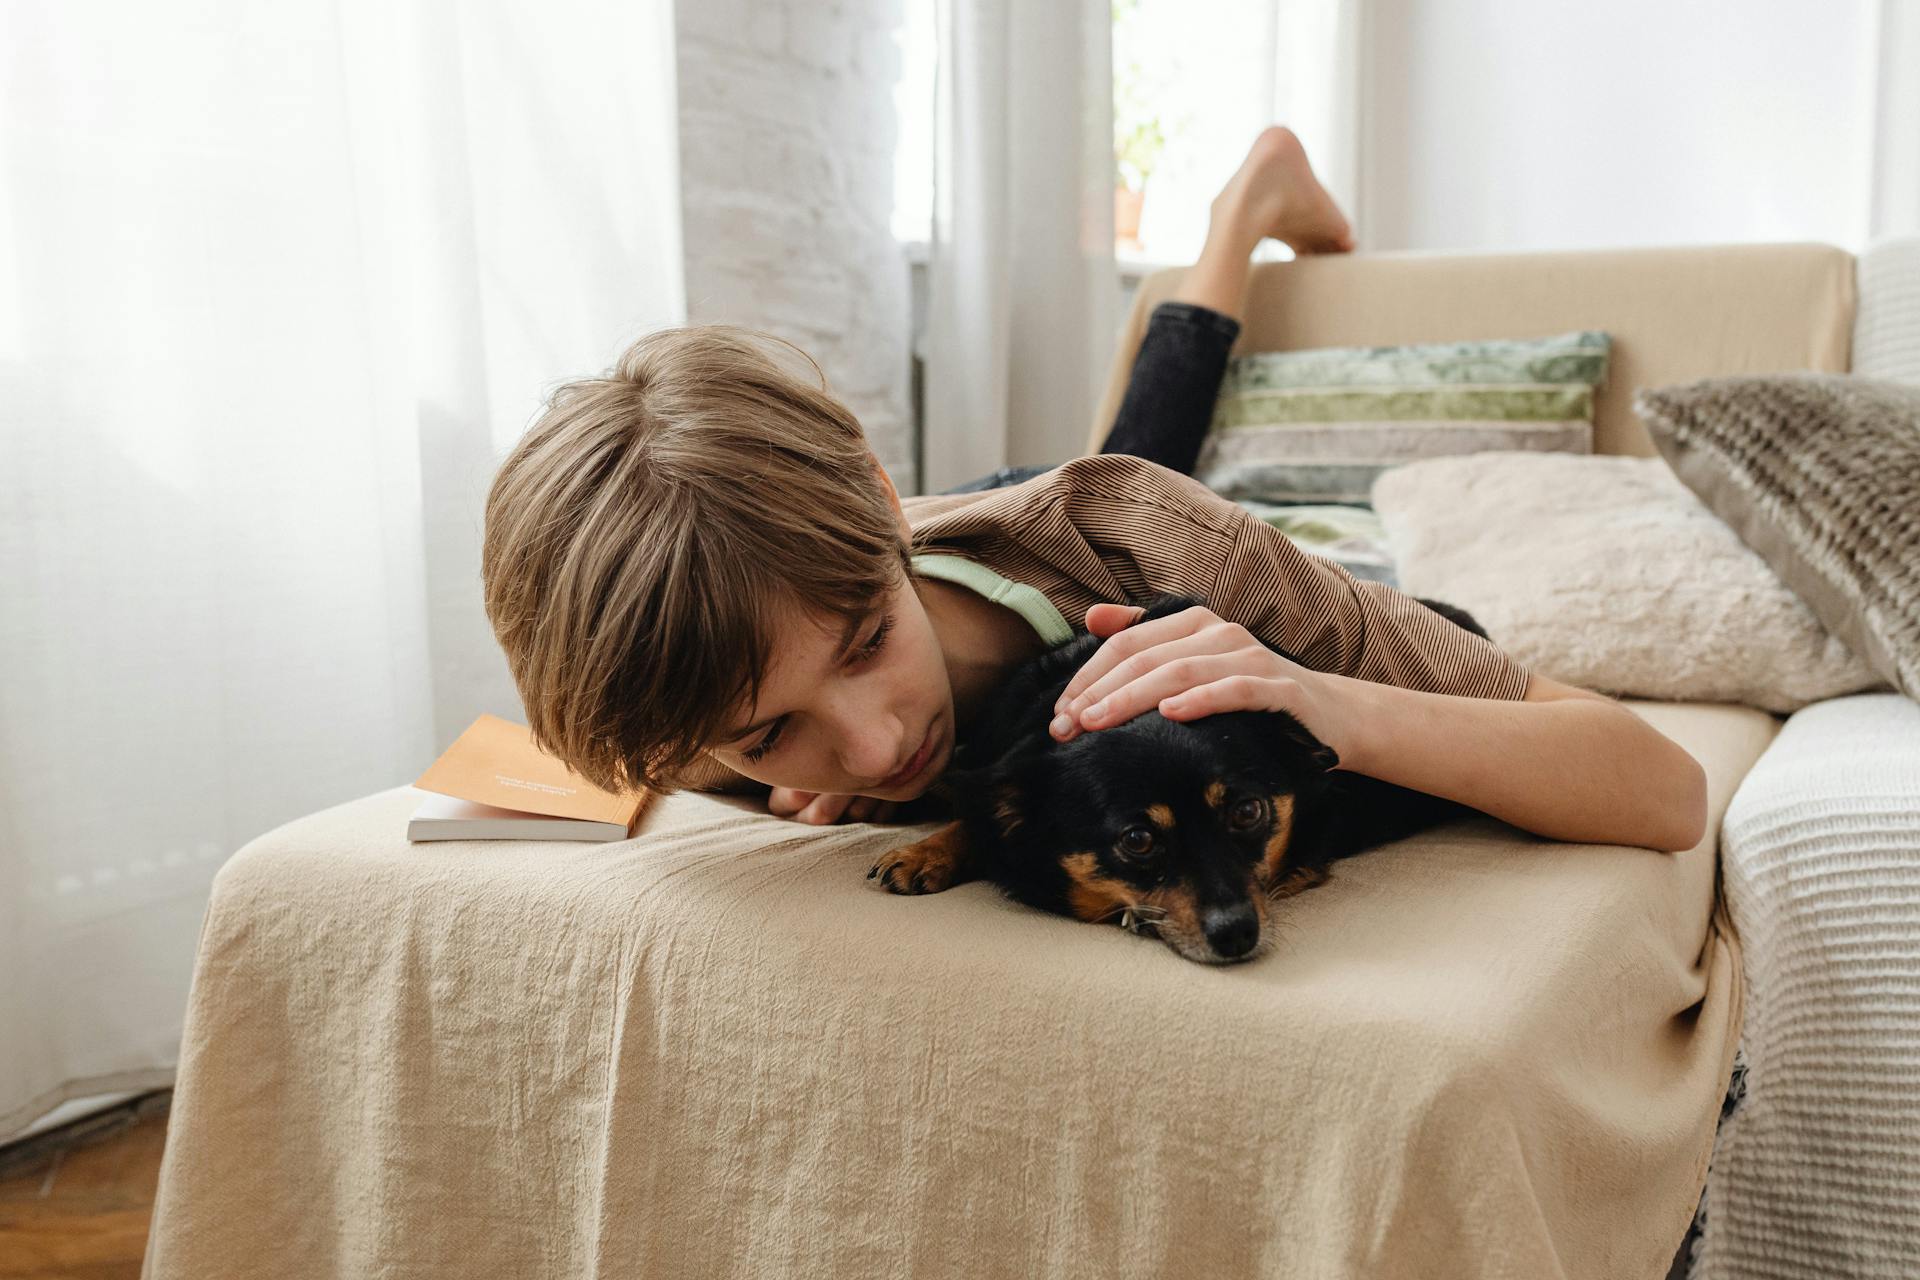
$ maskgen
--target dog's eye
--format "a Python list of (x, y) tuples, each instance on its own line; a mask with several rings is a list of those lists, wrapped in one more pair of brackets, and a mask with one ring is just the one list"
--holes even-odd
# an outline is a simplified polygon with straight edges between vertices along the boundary
[(1123, 833), (1116, 845), (1117, 851), (1123, 856), (1131, 858), (1141, 858), (1152, 852), (1154, 845), (1154, 834), (1149, 828), (1137, 826)]
[(1229, 823), (1232, 828), (1242, 830), (1258, 825), (1264, 818), (1266, 810), (1266, 802), (1258, 798), (1247, 798), (1236, 803), (1229, 812)]

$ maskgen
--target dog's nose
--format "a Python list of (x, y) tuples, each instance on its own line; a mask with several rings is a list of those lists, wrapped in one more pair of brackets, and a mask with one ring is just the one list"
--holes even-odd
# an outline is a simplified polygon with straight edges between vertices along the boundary
[(1210, 945), (1217, 954), (1229, 958), (1244, 955), (1256, 945), (1259, 935), (1259, 922), (1257, 914), (1251, 905), (1245, 903), (1231, 907), (1207, 907), (1201, 913), (1202, 929)]

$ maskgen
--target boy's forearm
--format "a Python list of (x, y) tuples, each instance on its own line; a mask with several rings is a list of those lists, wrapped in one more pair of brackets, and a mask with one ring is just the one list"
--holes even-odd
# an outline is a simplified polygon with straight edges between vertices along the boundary
[(1329, 676), (1351, 713), (1341, 767), (1464, 803), (1542, 836), (1563, 841), (1633, 845), (1665, 851), (1691, 850), (1705, 833), (1705, 773), (1686, 751), (1622, 705), (1592, 697), (1516, 701), (1435, 694), (1340, 676)]

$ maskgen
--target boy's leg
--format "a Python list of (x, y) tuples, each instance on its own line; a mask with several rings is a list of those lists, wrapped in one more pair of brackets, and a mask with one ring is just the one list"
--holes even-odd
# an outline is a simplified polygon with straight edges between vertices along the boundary
[(1184, 301), (1170, 300), (1155, 308), (1129, 376), (1128, 388), (1099, 452), (1136, 455), (1176, 471), (1191, 475), (1209, 428), (1230, 349), (1240, 330), (1240, 321), (1227, 314)]
[(1155, 309), (1130, 374), (1128, 388), (1100, 452), (1135, 454), (1184, 473), (1191, 473), (1209, 427), (1230, 348), (1238, 336), (1252, 249), (1267, 235), (1283, 241), (1299, 254), (1349, 251), (1355, 246), (1347, 220), (1315, 177), (1296, 136), (1283, 126), (1262, 131), (1243, 163), (1212, 203), (1208, 236), (1200, 256), (1170, 300)]

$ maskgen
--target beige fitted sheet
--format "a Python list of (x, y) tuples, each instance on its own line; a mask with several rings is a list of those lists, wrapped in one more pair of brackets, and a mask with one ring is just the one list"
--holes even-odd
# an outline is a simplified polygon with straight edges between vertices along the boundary
[[(766, 814), (754, 796), (666, 796), (623, 843), (405, 842), (405, 820), (419, 793), (402, 786), (290, 822), (247, 845), (220, 871), (202, 935), (145, 1276), (156, 1277), (1006, 1276), (1659, 1276), (1693, 1212), (1740, 1023), (1739, 951), (1715, 914), (1713, 839), (1687, 854), (1549, 842), (1487, 818), (1459, 824), (1340, 863), (1330, 883), (1286, 903), (1279, 951), (1251, 965), (1203, 968), (1148, 940), (1031, 911), (977, 883), (919, 899), (886, 895), (863, 877), (875, 855), (931, 827), (801, 825)], [(1711, 829), (1778, 725), (1771, 715), (1727, 705), (1628, 703), (1701, 759), (1710, 780)]]

